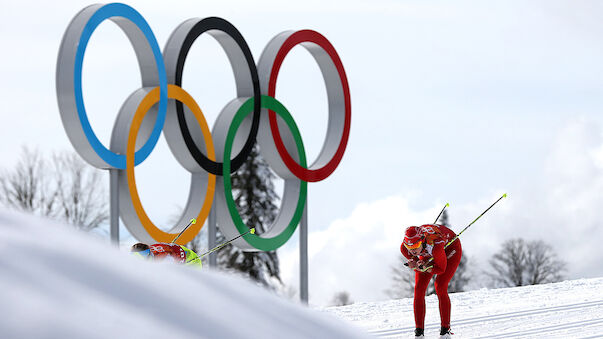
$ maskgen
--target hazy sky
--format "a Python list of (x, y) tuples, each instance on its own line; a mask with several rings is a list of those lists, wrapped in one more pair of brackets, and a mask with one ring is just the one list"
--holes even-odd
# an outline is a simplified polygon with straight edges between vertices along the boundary
[[(129, 1), (146, 19), (162, 47), (178, 24), (191, 17), (221, 16), (234, 24), (246, 39), (257, 61), (269, 39), (284, 30), (313, 29), (327, 37), (338, 51), (346, 69), (352, 96), (352, 128), (347, 151), (338, 169), (327, 180), (309, 185), (311, 303), (326, 304), (336, 291), (348, 290), (355, 301), (384, 299), (383, 290), (390, 285), (389, 267), (397, 262), (402, 232), (407, 225), (432, 222), (444, 203), (450, 202), (450, 222), (458, 232), (504, 192), (510, 196), (463, 235), (463, 248), (478, 270), (503, 241), (517, 236), (548, 241), (569, 264), (567, 275), (571, 278), (602, 276), (603, 267), (600, 263), (603, 213), (603, 99), (603, 50), (601, 46), (603, 5), (596, 1), (567, 1), (333, 1), (308, 1), (293, 3), (278, 1)], [(60, 122), (55, 93), (55, 65), (62, 34), (73, 16), (90, 2), (79, 1), (45, 2), (2, 2), (0, 14), (0, 38), (4, 47), (0, 67), (4, 122), (0, 127), (2, 168), (14, 166), (22, 144), (48, 151), (73, 149)], [(103, 22), (95, 32), (87, 49), (84, 65), (84, 97), (92, 126), (101, 140), (108, 146), (114, 120), (124, 99), (141, 85), (137, 62), (125, 35), (111, 22)], [(306, 51), (297, 46), (285, 61), (279, 77), (277, 97), (290, 110), (300, 128), (310, 161), (319, 153), (326, 130), (327, 112), (326, 96), (319, 69)], [(163, 137), (153, 154), (135, 171), (145, 210), (156, 223), (165, 224), (185, 202), (190, 178), (172, 157)], [(211, 123), (236, 91), (225, 55), (210, 37), (202, 36), (193, 47), (186, 64), (183, 87), (193, 95)], [(297, 286), (297, 236), (280, 250), (284, 281)]]

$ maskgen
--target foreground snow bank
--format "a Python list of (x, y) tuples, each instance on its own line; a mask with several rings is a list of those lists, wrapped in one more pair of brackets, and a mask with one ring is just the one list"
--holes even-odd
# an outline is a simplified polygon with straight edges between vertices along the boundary
[(366, 336), (363, 332), (329, 315), (284, 300), (244, 280), (205, 269), (199, 270), (176, 265), (146, 262), (108, 245), (107, 242), (73, 230), (68, 227), (40, 219), (0, 210), (0, 304), (3, 308), (0, 320), (0, 338), (158, 338), (163, 337), (180, 338), (358, 338)]
[[(603, 338), (603, 278), (570, 280), (558, 283), (499, 289), (486, 289), (450, 294), (452, 306), (452, 318), (451, 325), (455, 339), (466, 338)], [(364, 328), (377, 337), (394, 338), (413, 338), (414, 327), (413, 298), (406, 299), (367, 303), (360, 303), (348, 306), (327, 308), (323, 310)], [(426, 338), (437, 338), (440, 326), (437, 296), (431, 295), (426, 298)]]

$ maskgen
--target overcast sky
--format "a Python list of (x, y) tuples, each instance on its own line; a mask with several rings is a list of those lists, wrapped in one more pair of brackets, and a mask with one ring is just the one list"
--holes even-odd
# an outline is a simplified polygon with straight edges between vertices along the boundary
[[(310, 295), (312, 304), (326, 304), (336, 291), (347, 290), (355, 301), (386, 299), (383, 290), (390, 286), (390, 266), (396, 264), (404, 227), (432, 221), (446, 201), (450, 203), (450, 220), (455, 231), (461, 230), (504, 192), (510, 195), (462, 236), (463, 247), (476, 269), (481, 269), (503, 241), (515, 237), (546, 240), (569, 265), (568, 278), (603, 276), (602, 254), (603, 220), (603, 95), (602, 3), (595, 1), (546, 1), (307, 1), (292, 3), (281, 1), (129, 1), (146, 19), (162, 48), (177, 25), (190, 17), (220, 16), (232, 22), (244, 35), (257, 61), (266, 43), (283, 30), (314, 29), (328, 38), (340, 54), (348, 76), (352, 98), (352, 128), (347, 151), (338, 169), (325, 181), (309, 184), (310, 256)], [(0, 37), (3, 48), (0, 66), (4, 123), (0, 125), (0, 166), (11, 168), (19, 157), (21, 144), (47, 151), (72, 150), (60, 121), (55, 94), (56, 57), (63, 32), (74, 15), (89, 3), (84, 1), (38, 2), (2, 2), (0, 14)], [(84, 99), (95, 134), (108, 146), (114, 120), (124, 99), (140, 86), (137, 62), (125, 35), (111, 22), (103, 22), (91, 38), (84, 61)], [(319, 69), (306, 51), (297, 46), (285, 61), (279, 77), (277, 97), (289, 110), (299, 125), (310, 162), (319, 154), (326, 130), (327, 112), (326, 94)], [(172, 157), (163, 137), (154, 152), (136, 171), (138, 187), (148, 214), (157, 224), (166, 224), (186, 199), (190, 178)], [(192, 48), (185, 70), (183, 87), (193, 95), (212, 124), (222, 107), (235, 96), (234, 83), (225, 55), (210, 37), (202, 36)], [(296, 287), (298, 267), (296, 236), (279, 251), (284, 281)]]

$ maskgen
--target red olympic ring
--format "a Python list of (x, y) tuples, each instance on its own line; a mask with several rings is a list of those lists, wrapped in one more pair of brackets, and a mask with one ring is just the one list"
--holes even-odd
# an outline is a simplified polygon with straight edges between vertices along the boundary
[(293, 47), (299, 44), (306, 43), (312, 43), (318, 45), (329, 55), (337, 70), (341, 83), (343, 91), (345, 110), (344, 126), (342, 136), (338, 147), (333, 157), (327, 164), (320, 168), (316, 169), (307, 169), (300, 166), (291, 156), (288, 152), (282, 140), (277, 121), (277, 116), (275, 112), (269, 110), (269, 121), (274, 141), (279, 154), (287, 167), (297, 178), (309, 182), (315, 182), (323, 180), (327, 177), (335, 170), (342, 158), (346, 148), (349, 137), (351, 122), (351, 101), (348, 80), (342, 63), (335, 49), (329, 41), (319, 33), (311, 30), (300, 30), (288, 37), (279, 50), (274, 61), (270, 74), (268, 86), (268, 95), (275, 98), (276, 86), (276, 82), (280, 68), (285, 57)]

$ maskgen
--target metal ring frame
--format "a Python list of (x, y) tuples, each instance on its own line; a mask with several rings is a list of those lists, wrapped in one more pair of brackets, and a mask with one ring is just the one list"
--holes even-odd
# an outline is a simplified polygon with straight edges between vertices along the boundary
[[(274, 37), (265, 48), (257, 67), (246, 41), (233, 25), (221, 18), (190, 19), (178, 26), (171, 35), (162, 55), (152, 30), (142, 16), (134, 8), (118, 3), (87, 6), (75, 16), (64, 33), (57, 61), (56, 86), (60, 113), (65, 130), (76, 151), (93, 166), (104, 169), (119, 169), (120, 216), (131, 234), (141, 241), (170, 242), (190, 215), (197, 215), (198, 223), (186, 231), (177, 241), (183, 244), (191, 241), (203, 226), (216, 196), (218, 225), (225, 236), (233, 237), (243, 233), (250, 227), (242, 222), (233, 199), (230, 175), (239, 168), (248, 156), (257, 139), (262, 155), (277, 174), (286, 181), (280, 212), (272, 226), (262, 235), (247, 234), (233, 243), (245, 251), (270, 251), (282, 246), (294, 232), (301, 217), (306, 201), (307, 183), (323, 180), (335, 170), (343, 157), (349, 136), (351, 121), (351, 106), (349, 88), (344, 68), (334, 48), (325, 37), (314, 31), (306, 30), (284, 32)], [(90, 37), (98, 25), (107, 19), (116, 23), (125, 33), (134, 48), (140, 67), (142, 86), (126, 99), (116, 119), (109, 150), (98, 140), (87, 118), (81, 87), (83, 57)], [(295, 122), (285, 107), (274, 98), (278, 73), (284, 59), (290, 50), (298, 44), (304, 46), (316, 60), (325, 80), (329, 107), (329, 120), (326, 138), (319, 156), (308, 169), (302, 140)], [(145, 160), (158, 142), (162, 130), (171, 151), (182, 166), (191, 173), (191, 184), (188, 202), (180, 220), (167, 232), (161, 230), (150, 221), (140, 201), (136, 187), (134, 168)], [(237, 91), (236, 96), (220, 113), (211, 132), (200, 108), (191, 96), (181, 87), (184, 65), (192, 44), (204, 32), (214, 37), (225, 51), (234, 73)], [(224, 177), (216, 181), (216, 175)]]

